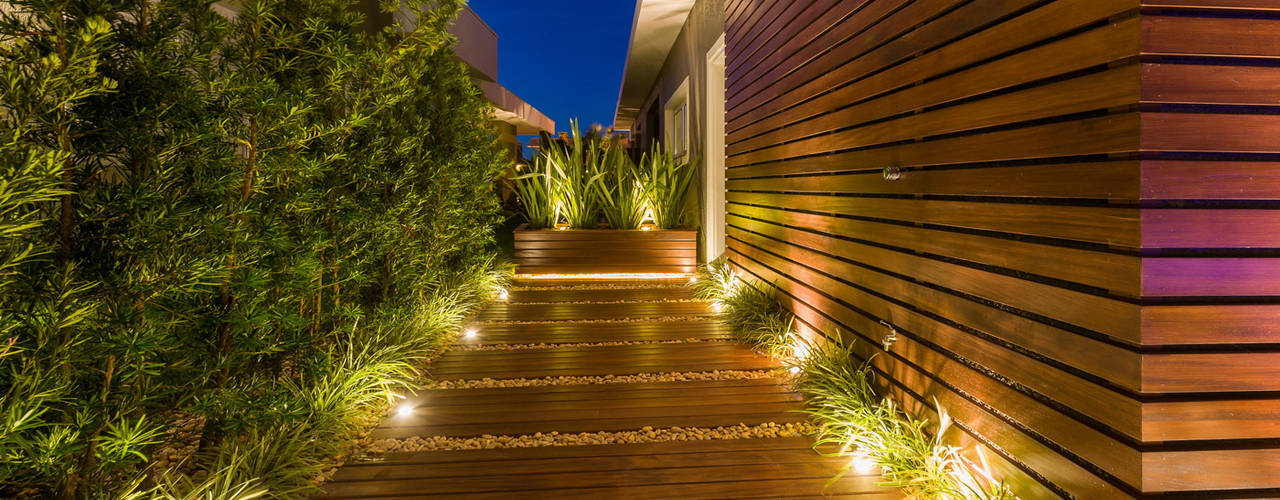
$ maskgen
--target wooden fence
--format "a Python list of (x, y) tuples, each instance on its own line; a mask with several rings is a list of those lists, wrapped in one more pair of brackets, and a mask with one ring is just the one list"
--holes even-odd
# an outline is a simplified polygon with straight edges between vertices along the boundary
[[(747, 274), (774, 284), (810, 331), (835, 332), (855, 340), (896, 395), (915, 411), (929, 412), (935, 400), (961, 424), (955, 440), (983, 453), (994, 474), (1013, 480), (1022, 497), (1126, 498), (1161, 492), (1280, 493), (1280, 225), (1280, 4), (1270, 0), (834, 0), (726, 1), (729, 256)], [(892, 333), (898, 339), (886, 352), (881, 342)]]

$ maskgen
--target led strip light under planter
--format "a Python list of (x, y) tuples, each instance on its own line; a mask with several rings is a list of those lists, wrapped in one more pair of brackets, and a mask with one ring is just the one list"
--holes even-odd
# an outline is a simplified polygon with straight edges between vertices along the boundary
[(514, 276), (515, 279), (530, 280), (640, 280), (683, 279), (688, 280), (695, 276), (691, 273), (598, 273), (594, 274), (518, 274)]

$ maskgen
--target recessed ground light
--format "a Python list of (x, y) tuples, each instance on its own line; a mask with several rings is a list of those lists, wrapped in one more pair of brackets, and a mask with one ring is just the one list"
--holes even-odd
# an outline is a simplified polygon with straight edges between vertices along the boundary
[(413, 415), (415, 409), (413, 405), (409, 403), (404, 403), (399, 406), (396, 410), (396, 415), (401, 418), (405, 418)]
[(792, 366), (789, 370), (792, 374), (796, 374), (800, 373), (801, 369), (797, 366)]
[(463, 333), (464, 337), (468, 339), (473, 339), (477, 337), (479, 333), (477, 329), (473, 327), (468, 327)]
[(505, 289), (499, 289), (497, 296), (498, 300), (503, 301), (504, 301), (508, 300), (509, 296), (509, 292)]
[(850, 463), (850, 464), (858, 473), (862, 473), (864, 474), (872, 472), (876, 469), (876, 463), (872, 460), (861, 453), (855, 453)]

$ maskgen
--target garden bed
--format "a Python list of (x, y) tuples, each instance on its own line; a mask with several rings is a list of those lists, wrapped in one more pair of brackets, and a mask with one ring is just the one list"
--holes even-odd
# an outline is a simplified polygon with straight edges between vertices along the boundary
[(515, 255), (518, 274), (543, 274), (694, 273), (697, 266), (697, 230), (630, 230), (604, 229), (531, 230), (522, 226), (515, 231)]

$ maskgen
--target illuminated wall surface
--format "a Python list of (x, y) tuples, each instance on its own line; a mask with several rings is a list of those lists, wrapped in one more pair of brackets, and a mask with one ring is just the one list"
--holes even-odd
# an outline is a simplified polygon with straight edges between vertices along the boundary
[[(1123, 498), (1164, 491), (1280, 495), (1280, 261), (1280, 64), (1280, 10), (1274, 0), (921, 0), (800, 1), (726, 0), (729, 257), (749, 275), (777, 284), (809, 330), (842, 331), (891, 383), (888, 389), (916, 410), (936, 399), (967, 431), (957, 439), (971, 450), (982, 449), (994, 473), (1014, 483), (1022, 498)], [(893, 330), (899, 340), (884, 352), (880, 341)]]

